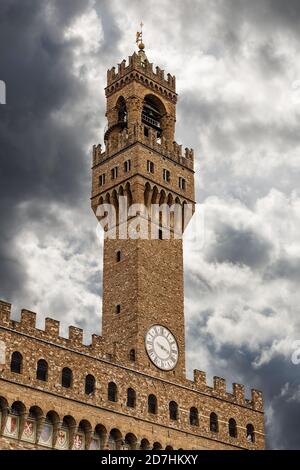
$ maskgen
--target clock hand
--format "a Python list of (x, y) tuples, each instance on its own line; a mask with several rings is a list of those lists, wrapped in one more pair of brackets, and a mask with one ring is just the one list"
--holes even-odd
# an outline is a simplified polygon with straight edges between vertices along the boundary
[(169, 350), (162, 345), (158, 342), (159, 343), (157, 343), (160, 348), (165, 352), (169, 353)]

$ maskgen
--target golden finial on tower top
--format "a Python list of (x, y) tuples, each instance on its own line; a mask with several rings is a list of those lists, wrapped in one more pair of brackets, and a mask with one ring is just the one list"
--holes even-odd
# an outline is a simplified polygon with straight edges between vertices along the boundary
[(145, 46), (143, 42), (143, 38), (142, 36), (143, 34), (142, 29), (144, 25), (142, 21), (140, 24), (141, 30), (136, 33), (136, 43), (138, 46), (140, 50), (144, 50)]

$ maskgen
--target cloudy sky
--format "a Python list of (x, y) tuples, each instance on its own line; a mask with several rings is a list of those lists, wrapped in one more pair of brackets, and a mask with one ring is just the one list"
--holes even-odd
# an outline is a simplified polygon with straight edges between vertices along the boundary
[(209, 382), (213, 375), (224, 376), (229, 382), (241, 382), (263, 390), (265, 396), (268, 446), (272, 448), (300, 448), (300, 367), (291, 361), (295, 341), (300, 339), (300, 192), (299, 124), (300, 119), (300, 2), (295, 0), (110, 0), (0, 0), (0, 79), (6, 81), (7, 105), (0, 105), (0, 298), (13, 302), (13, 315), (17, 318), (21, 307), (39, 312), (39, 326), (47, 315), (62, 320), (64, 333), (68, 324), (82, 326), (88, 334), (99, 331), (101, 309), (102, 241), (89, 205), (90, 185), (91, 146), (103, 139), (105, 103), (104, 92), (106, 70), (131, 54), (135, 48), (135, 33), (142, 18), (148, 60), (177, 76), (178, 105), (176, 141), (195, 149), (198, 208), (204, 216), (204, 240), (185, 244), (185, 270), (188, 370), (195, 368), (207, 371)]

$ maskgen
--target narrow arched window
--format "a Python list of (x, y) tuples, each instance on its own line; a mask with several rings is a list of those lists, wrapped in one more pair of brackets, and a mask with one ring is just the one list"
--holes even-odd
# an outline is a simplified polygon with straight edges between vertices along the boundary
[(70, 388), (72, 385), (72, 370), (67, 367), (65, 367), (64, 369), (63, 367), (61, 381), (62, 387), (66, 388)]
[(176, 402), (175, 401), (171, 401), (169, 404), (169, 416), (171, 420), (177, 420), (178, 418), (178, 406)]
[(48, 364), (44, 359), (40, 359), (37, 364), (36, 377), (39, 380), (43, 381), (47, 381), (48, 379)]
[(150, 448), (150, 442), (146, 439), (145, 438), (141, 440), (140, 449), (141, 450), (149, 450)]
[(114, 382), (110, 382), (108, 385), (108, 400), (112, 402), (117, 402), (117, 386)]
[(127, 407), (134, 408), (135, 408), (136, 404), (136, 393), (132, 388), (128, 388), (127, 393)]
[(136, 358), (135, 349), (131, 349), (129, 355), (130, 361), (135, 362)]
[(153, 450), (162, 450), (162, 446), (159, 442), (155, 442), (153, 445)]
[(118, 429), (114, 428), (110, 433), (109, 435), (108, 442), (108, 446), (109, 450), (121, 450), (122, 443), (124, 442), (122, 438), (122, 434), (121, 433)]
[(254, 426), (252, 424), (248, 424), (246, 427), (246, 437), (249, 442), (254, 443), (255, 441), (255, 437)]
[(210, 431), (216, 433), (218, 432), (218, 418), (216, 414), (215, 413), (211, 413), (210, 416)]
[(229, 421), (228, 425), (229, 429), (229, 436), (233, 438), (236, 438), (237, 436), (237, 427), (236, 422), (232, 417)]
[(11, 372), (17, 373), (20, 374), (22, 373), (22, 368), (23, 358), (21, 353), (17, 351), (16, 351), (12, 353), (11, 360), (11, 367), (10, 365)]
[(148, 397), (148, 413), (152, 414), (156, 414), (157, 412), (157, 399), (155, 395), (151, 394)]
[(199, 426), (199, 422), (198, 409), (196, 407), (192, 407), (190, 410), (190, 425), (195, 426)]
[(93, 375), (89, 374), (88, 374), (85, 379), (85, 393), (86, 395), (90, 395), (94, 394), (95, 390), (95, 378)]

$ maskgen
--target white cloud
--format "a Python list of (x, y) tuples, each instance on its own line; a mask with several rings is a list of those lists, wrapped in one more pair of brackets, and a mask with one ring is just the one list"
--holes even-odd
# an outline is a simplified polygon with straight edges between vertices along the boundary
[[(24, 303), (28, 302), (27, 307), (37, 312), (39, 325), (43, 327), (42, 319), (48, 316), (62, 320), (62, 333), (66, 334), (68, 326), (75, 323), (83, 325), (86, 333), (99, 333), (101, 328), (101, 300), (100, 293), (102, 264), (102, 244), (96, 231), (97, 225), (88, 209), (83, 217), (78, 218), (78, 208), (68, 209), (56, 204), (39, 207), (48, 219), (36, 220), (22, 226), (16, 239), (16, 247), (21, 261), (26, 270), (26, 295), (22, 299), (22, 305), (14, 305), (14, 307), (24, 307)], [(30, 204), (24, 203), (20, 209), (20, 218), (30, 210)]]
[(97, 52), (100, 45), (103, 40), (103, 31), (101, 23), (94, 8), (92, 6), (80, 16), (75, 18), (73, 22), (64, 32), (65, 39), (70, 40), (75, 40), (79, 45), (73, 49), (76, 59), (77, 65), (82, 65), (82, 53), (86, 57)]
[[(300, 253), (299, 233), (300, 199), (294, 191), (289, 198), (273, 188), (267, 196), (258, 200), (252, 209), (236, 200), (222, 200), (216, 197), (210, 197), (205, 200), (202, 209), (205, 213), (205, 241), (202, 251), (192, 244), (185, 247), (185, 267), (189, 284), (193, 285), (188, 290), (189, 297), (186, 302), (188, 321), (192, 325), (206, 309), (211, 311), (199, 329), (199, 339), (204, 336), (214, 343), (217, 350), (225, 346), (244, 347), (255, 354), (254, 366), (258, 367), (269, 362), (278, 355), (282, 355), (290, 361), (292, 340), (300, 336), (300, 327), (298, 319), (300, 295), (295, 288), (295, 284), (293, 279), (266, 276), (266, 272), (279, 262), (283, 256), (292, 256)], [(244, 252), (250, 248), (246, 245), (241, 245), (242, 252), (234, 253), (235, 261), (231, 261), (232, 251), (231, 246), (227, 260), (225, 256), (228, 249), (227, 240), (219, 237), (224, 231), (223, 226), (228, 226), (237, 233), (236, 244), (245, 232), (253, 234), (255, 248), (263, 240), (270, 245), (268, 256), (258, 268), (256, 264), (252, 266), (244, 263)], [(221, 262), (217, 260), (213, 261), (213, 256), (221, 243), (220, 250), (225, 257)], [(207, 253), (211, 253), (211, 259), (207, 260)], [(240, 254), (241, 262), (237, 261)]]

